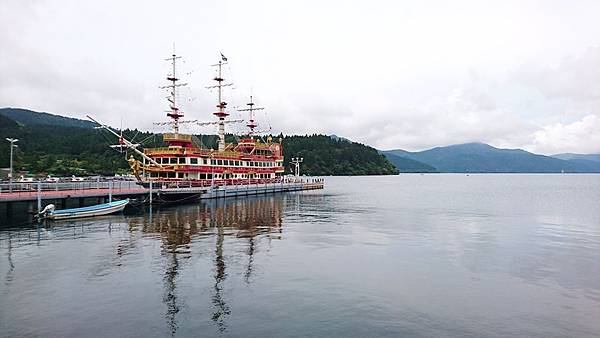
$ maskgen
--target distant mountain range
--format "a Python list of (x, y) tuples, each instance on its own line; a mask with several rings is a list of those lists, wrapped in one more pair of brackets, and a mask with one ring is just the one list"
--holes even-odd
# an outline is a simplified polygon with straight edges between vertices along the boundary
[[(600, 173), (600, 154), (585, 155), (577, 154), (560, 154), (552, 156), (547, 156), (535, 154), (519, 149), (501, 149), (482, 143), (468, 143), (435, 148), (418, 152), (411, 152), (399, 149), (393, 150), (380, 151), (393, 164), (397, 167), (400, 172), (432, 172), (431, 167), (437, 172), (462, 173), (558, 173), (562, 172), (575, 173)], [(405, 160), (411, 160), (416, 162), (409, 162)]]
[(556, 158), (563, 160), (572, 161), (584, 161), (599, 162), (600, 164), (600, 154), (578, 154), (568, 153), (564, 153), (562, 154), (558, 154), (550, 156)]

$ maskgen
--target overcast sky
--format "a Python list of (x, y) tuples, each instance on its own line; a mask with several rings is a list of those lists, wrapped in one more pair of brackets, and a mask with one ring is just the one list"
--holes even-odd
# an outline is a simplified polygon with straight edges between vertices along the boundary
[[(218, 60), (220, 50), (230, 59), (226, 74), (236, 85), (226, 96), (232, 107), (244, 104), (252, 90), (258, 104), (268, 107), (256, 117), (264, 127), (272, 126), (274, 132), (336, 134), (382, 149), (420, 150), (436, 146), (475, 141), (547, 154), (568, 152), (600, 154), (600, 1), (306, 1), (255, 0), (251, 1), (88, 1), (0, 0), (0, 107), (19, 107), (82, 118), (87, 112), (114, 126), (164, 131), (151, 123), (166, 120), (164, 90), (159, 89), (170, 67), (164, 59), (172, 53), (173, 45), (183, 58), (181, 78), (190, 85), (180, 92), (186, 118), (212, 120), (216, 95), (207, 90), (215, 71), (208, 66)], [(215, 130), (194, 128), (184, 131), (211, 132)]]

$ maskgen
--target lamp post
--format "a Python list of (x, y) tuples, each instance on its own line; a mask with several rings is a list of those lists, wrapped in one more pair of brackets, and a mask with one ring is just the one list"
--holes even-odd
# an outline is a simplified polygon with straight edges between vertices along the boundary
[(18, 139), (10, 138), (6, 138), (6, 140), (10, 142), (10, 163), (9, 182), (9, 191), (12, 192), (13, 186), (12, 188), (13, 182), (13, 148), (18, 146), (13, 143), (19, 142), (18, 141)]
[(292, 158), (291, 161), (291, 163), (295, 165), (295, 176), (296, 178), (299, 177), (300, 169), (300, 163), (303, 162), (303, 158)]
[(214, 188), (214, 155), (211, 151), (210, 155), (211, 173), (211, 193)]

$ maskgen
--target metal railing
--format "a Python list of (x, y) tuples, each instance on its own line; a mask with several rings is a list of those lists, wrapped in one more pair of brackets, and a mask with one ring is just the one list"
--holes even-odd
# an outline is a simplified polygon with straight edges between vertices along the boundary
[(114, 191), (129, 190), (137, 188), (140, 188), (135, 181), (113, 180), (99, 180), (95, 181), (65, 182), (52, 182), (42, 181), (26, 182), (0, 183), (0, 195), (11, 194), (21, 195), (34, 193), (38, 191), (74, 191), (98, 189), (111, 189)]

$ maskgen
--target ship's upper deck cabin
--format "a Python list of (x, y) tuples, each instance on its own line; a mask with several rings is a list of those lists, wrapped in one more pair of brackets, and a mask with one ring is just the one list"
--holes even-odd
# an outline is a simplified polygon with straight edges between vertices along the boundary
[(194, 156), (220, 158), (252, 159), (259, 160), (282, 160), (283, 154), (280, 142), (272, 142), (272, 138), (268, 137), (266, 143), (250, 137), (240, 139), (239, 143), (227, 143), (224, 151), (218, 151), (211, 149), (206, 149), (200, 148), (193, 144), (192, 139), (192, 135), (183, 134), (165, 133), (162, 140), (169, 145), (167, 147), (149, 148), (144, 148), (144, 153), (152, 158), (158, 158), (171, 155), (186, 156)]

